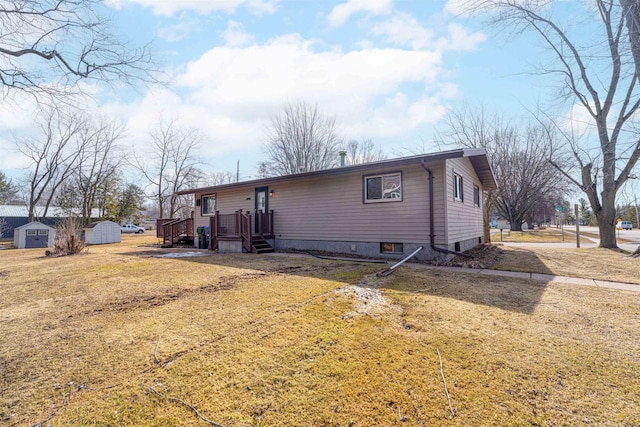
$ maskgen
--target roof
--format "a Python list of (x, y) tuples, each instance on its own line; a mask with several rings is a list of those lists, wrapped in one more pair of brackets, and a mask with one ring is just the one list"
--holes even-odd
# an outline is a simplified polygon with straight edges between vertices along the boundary
[(332, 175), (336, 175), (385, 167), (396, 167), (457, 158), (469, 158), (484, 188), (489, 190), (497, 188), (495, 178), (484, 149), (479, 148), (475, 149), (464, 148), (453, 150), (392, 159), (322, 170), (267, 178), (213, 186), (190, 189), (176, 192), (179, 195), (236, 188), (260, 186), (285, 181)]
[(42, 227), (40, 228), (44, 228), (53, 229), (53, 227), (47, 225), (39, 222), (37, 221), (33, 221), (31, 222), (15, 228), (14, 231), (17, 230), (19, 230), (31, 227), (36, 225)]
[(112, 224), (117, 227), (120, 228), (120, 225), (112, 221), (106, 220), (104, 221), (99, 221), (93, 222), (84, 227), (84, 229), (92, 229), (96, 227), (97, 225), (107, 223)]
[[(0, 217), (28, 217), (28, 206), (24, 205), (0, 205)], [(47, 212), (47, 218), (65, 218), (69, 215), (62, 208), (54, 206), (50, 206)], [(44, 212), (44, 206), (36, 206), (36, 217), (40, 218)], [(91, 214), (91, 218), (100, 218), (100, 210), (94, 207)]]

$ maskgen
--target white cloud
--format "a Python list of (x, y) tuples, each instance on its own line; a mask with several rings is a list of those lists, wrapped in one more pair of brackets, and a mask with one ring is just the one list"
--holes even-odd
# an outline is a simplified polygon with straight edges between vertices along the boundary
[(487, 36), (481, 32), (475, 32), (471, 33), (464, 27), (458, 24), (451, 24), (448, 26), (449, 38), (444, 38), (439, 40), (439, 47), (444, 50), (457, 51), (472, 51), (476, 49), (479, 44), (487, 40)]
[(187, 10), (194, 11), (203, 15), (220, 11), (228, 13), (233, 13), (238, 7), (245, 7), (252, 13), (256, 15), (273, 14), (278, 8), (280, 0), (226, 0), (222, 1), (208, 0), (106, 0), (106, 4), (114, 8), (119, 9), (130, 3), (139, 5), (152, 9), (154, 14), (159, 15), (171, 16), (179, 12)]
[[(105, 106), (104, 110), (121, 114), (123, 118), (128, 118), (128, 133), (131, 141), (145, 140), (148, 130), (152, 129), (160, 116), (179, 117), (181, 125), (199, 127), (206, 133), (208, 142), (202, 149), (201, 155), (214, 159), (231, 151), (259, 154), (265, 129), (272, 115), (279, 113), (286, 102), (299, 100), (316, 104), (325, 114), (334, 115), (346, 137), (400, 137), (441, 119), (446, 109), (439, 101), (441, 55), (437, 52), (368, 48), (348, 52), (337, 48), (316, 51), (317, 45), (294, 34), (276, 38), (262, 45), (215, 47), (187, 65), (177, 79), (176, 93), (166, 90), (150, 92), (144, 99), (134, 104)], [(454, 92), (453, 84), (445, 84), (446, 92)]]
[(401, 46), (408, 45), (415, 49), (422, 49), (428, 46), (432, 43), (433, 35), (433, 31), (422, 26), (418, 22), (413, 16), (407, 13), (398, 12), (393, 15), (390, 20), (374, 25), (371, 30), (375, 34), (385, 36), (390, 43)]
[(229, 21), (226, 29), (222, 34), (224, 40), (226, 45), (232, 47), (237, 47), (244, 46), (251, 43), (254, 39), (254, 36), (244, 31), (242, 24), (236, 21)]
[(349, 19), (352, 14), (360, 12), (364, 12), (375, 15), (382, 15), (391, 13), (393, 6), (393, 0), (349, 0), (345, 3), (339, 4), (333, 8), (328, 17), (329, 24), (332, 26), (341, 26)]
[(159, 28), (157, 31), (157, 36), (169, 42), (175, 42), (186, 39), (192, 34), (202, 31), (202, 27), (199, 20), (192, 18), (186, 12), (182, 12), (177, 22), (168, 26)]
[(374, 25), (371, 30), (373, 34), (384, 36), (388, 42), (398, 46), (408, 46), (414, 49), (425, 49), (429, 48), (444, 51), (470, 51), (475, 50), (480, 43), (484, 42), (487, 38), (485, 34), (481, 32), (470, 32), (460, 24), (450, 24), (447, 28), (449, 35), (434, 41), (434, 31), (421, 25), (411, 14), (400, 12), (396, 12), (389, 20)]

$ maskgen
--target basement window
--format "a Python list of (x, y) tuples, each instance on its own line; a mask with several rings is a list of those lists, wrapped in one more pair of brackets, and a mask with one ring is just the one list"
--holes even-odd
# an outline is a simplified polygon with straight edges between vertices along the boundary
[(402, 176), (400, 172), (381, 175), (367, 176), (364, 177), (364, 203), (389, 202), (402, 202), (402, 192), (401, 188), (402, 184)]
[(203, 195), (201, 199), (201, 212), (202, 216), (209, 215), (214, 215), (216, 208), (216, 197), (215, 193), (210, 195)]
[(383, 242), (381, 243), (380, 244), (380, 252), (383, 253), (403, 253), (403, 243), (395, 243)]
[(455, 242), (454, 245), (454, 251), (456, 252), (460, 252), (461, 248), (460, 242)]

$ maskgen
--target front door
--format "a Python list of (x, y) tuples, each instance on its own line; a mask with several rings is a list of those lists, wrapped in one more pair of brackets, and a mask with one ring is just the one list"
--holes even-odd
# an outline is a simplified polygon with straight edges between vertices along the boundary
[(268, 187), (259, 187), (255, 189), (255, 213), (254, 230), (257, 234), (260, 230), (258, 225), (260, 220), (259, 215), (259, 211), (262, 211), (262, 213), (268, 212)]

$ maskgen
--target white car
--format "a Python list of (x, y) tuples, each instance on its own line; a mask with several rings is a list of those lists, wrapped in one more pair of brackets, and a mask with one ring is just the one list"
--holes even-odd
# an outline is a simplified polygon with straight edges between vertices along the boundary
[(134, 224), (126, 224), (121, 227), (121, 233), (134, 233), (139, 234), (144, 232), (146, 230), (142, 227), (140, 227)]
[(632, 223), (631, 221), (622, 221), (620, 225), (621, 229), (630, 230), (634, 229), (633, 228)]

